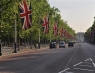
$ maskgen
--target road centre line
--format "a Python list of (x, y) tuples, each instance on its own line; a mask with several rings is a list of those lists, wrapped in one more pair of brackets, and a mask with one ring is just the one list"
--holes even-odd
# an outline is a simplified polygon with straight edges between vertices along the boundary
[[(67, 68), (68, 65), (68, 66), (71, 60), (71, 61), (77, 50), (76, 49), (66, 66), (64, 70), (57, 73), (62, 73), (65, 72), (66, 70), (69, 70), (70, 68)], [(67, 69), (66, 69), (67, 68)]]
[(65, 70), (71, 61), (77, 50), (76, 50), (70, 59), (68, 63), (65, 68)]
[(73, 68), (76, 69), (82, 70), (91, 71), (95, 71), (95, 70), (84, 69), (80, 68)]
[(76, 66), (82, 64), (84, 62), (79, 62), (81, 63), (78, 63), (72, 66)]
[(70, 69), (71, 68), (66, 68), (68, 69), (63, 69), (65, 70), (59, 72), (57, 73), (62, 73)]

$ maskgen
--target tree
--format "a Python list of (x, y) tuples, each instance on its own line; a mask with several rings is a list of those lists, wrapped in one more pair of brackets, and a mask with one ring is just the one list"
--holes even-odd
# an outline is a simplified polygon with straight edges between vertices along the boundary
[[(60, 12), (58, 8), (54, 7), (50, 7), (50, 5), (47, 0), (31, 0), (32, 14), (32, 28), (28, 29), (29, 30), (22, 31), (22, 26), (20, 16), (18, 10), (18, 4), (21, 3), (21, 0), (1, 0), (0, 3), (0, 10), (2, 10), (2, 12), (0, 20), (2, 20), (2, 27), (0, 27), (0, 28), (3, 32), (2, 33), (3, 41), (5, 42), (7, 41), (9, 43), (14, 41), (14, 20), (16, 17), (17, 21), (17, 26), (18, 36), (21, 42), (22, 40), (26, 42), (28, 41), (29, 42), (32, 36), (32, 40), (34, 41), (38, 41), (39, 35), (38, 36), (39, 32), (40, 29), (41, 41), (44, 41), (44, 37), (48, 42), (50, 40), (50, 36), (51, 36), (51, 40), (56, 40), (61, 39), (59, 40), (65, 39), (67, 38), (61, 37), (63, 38), (59, 38), (60, 36), (61, 35), (55, 36), (57, 37), (54, 37), (53, 32), (53, 25), (56, 20), (58, 23), (58, 31), (59, 29), (60, 30), (61, 27), (65, 29), (66, 29), (66, 30), (69, 34), (73, 36), (75, 35), (75, 31), (71, 28), (68, 25), (66, 21), (61, 19), (61, 16), (59, 12)], [(43, 20), (44, 15), (49, 15), (49, 24), (50, 22), (49, 26), (50, 24), (49, 29), (49, 34), (48, 32), (47, 36), (43, 34), (42, 29), (41, 23), (40, 22), (42, 18)], [(3, 38), (7, 38), (9, 39), (4, 40), (6, 39)], [(59, 31), (58, 32), (59, 35)], [(10, 36), (8, 37), (6, 36)], [(10, 39), (9, 37), (11, 37)]]

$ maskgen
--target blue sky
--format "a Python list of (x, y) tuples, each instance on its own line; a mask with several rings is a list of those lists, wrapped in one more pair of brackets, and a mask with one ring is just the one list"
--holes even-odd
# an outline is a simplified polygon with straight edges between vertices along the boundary
[(49, 3), (52, 8), (53, 6), (59, 9), (60, 10), (60, 14), (61, 14), (63, 20), (67, 21), (69, 26), (75, 30), (77, 32), (85, 32), (88, 28), (92, 26), (94, 20), (95, 12), (95, 0), (49, 0)]

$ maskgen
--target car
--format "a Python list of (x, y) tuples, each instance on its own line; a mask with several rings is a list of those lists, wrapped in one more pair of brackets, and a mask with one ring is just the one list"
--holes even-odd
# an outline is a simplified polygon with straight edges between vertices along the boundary
[(73, 46), (74, 48), (74, 44), (73, 41), (69, 41), (68, 43), (68, 47)]
[(76, 41), (76, 43), (79, 43), (79, 41)]
[(50, 49), (55, 48), (57, 47), (57, 43), (55, 42), (50, 42)]
[(60, 41), (59, 44), (59, 48), (65, 48), (65, 42), (64, 41)]
[(73, 41), (74, 44), (77, 44), (75, 43), (77, 42)]

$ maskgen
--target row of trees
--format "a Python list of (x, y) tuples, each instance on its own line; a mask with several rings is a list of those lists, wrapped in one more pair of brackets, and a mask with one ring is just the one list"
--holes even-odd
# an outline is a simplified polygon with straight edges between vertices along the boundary
[[(91, 27), (89, 27), (85, 33), (85, 35), (84, 36), (86, 41), (92, 43), (94, 43), (95, 45), (95, 20), (94, 21)], [(95, 16), (94, 18), (95, 19)]]
[[(26, 30), (22, 30), (22, 26), (20, 17), (18, 9), (18, 4), (21, 3), (22, 0), (0, 0), (0, 30), (1, 30), (0, 34), (2, 41), (3, 42), (8, 43), (6, 44), (13, 43), (14, 41), (14, 36), (15, 38), (14, 34), (15, 18), (17, 21), (17, 39), (18, 43), (23, 42), (31, 43), (31, 39), (33, 43), (34, 42), (38, 42), (39, 36), (40, 33), (40, 39), (42, 43), (49, 42), (50, 42), (50, 38), (53, 42), (53, 40), (67, 40), (65, 39), (69, 40), (63, 36), (64, 37), (60, 37), (60, 30), (61, 28), (66, 29), (66, 30), (70, 35), (75, 36), (75, 31), (71, 28), (68, 26), (67, 21), (61, 19), (61, 15), (58, 13), (60, 12), (58, 8), (54, 7), (50, 7), (50, 3), (49, 5), (48, 0), (31, 0), (32, 14), (32, 27), (30, 29)], [(49, 33), (47, 34), (43, 34), (41, 22), (40, 24), (41, 19), (43, 19), (44, 15), (45, 15), (48, 14), (49, 16)], [(58, 35), (56, 36), (53, 35), (53, 26), (55, 21), (58, 21)]]

